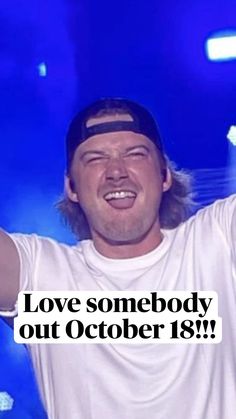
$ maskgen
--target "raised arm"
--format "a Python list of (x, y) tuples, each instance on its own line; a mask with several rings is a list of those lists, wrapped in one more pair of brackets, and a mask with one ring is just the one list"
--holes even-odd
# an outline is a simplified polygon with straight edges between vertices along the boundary
[(7, 311), (12, 310), (14, 307), (19, 289), (20, 262), (17, 250), (15, 245), (8, 235), (1, 230), (0, 231), (0, 310)]

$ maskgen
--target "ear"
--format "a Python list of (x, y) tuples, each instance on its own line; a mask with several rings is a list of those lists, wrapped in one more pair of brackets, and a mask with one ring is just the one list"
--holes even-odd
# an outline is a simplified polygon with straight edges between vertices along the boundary
[(169, 190), (172, 185), (172, 177), (170, 169), (167, 167), (165, 170), (166, 174), (165, 172), (165, 178), (163, 182), (163, 192), (165, 192)]
[(79, 202), (78, 196), (77, 192), (76, 192), (73, 184), (73, 180), (67, 175), (65, 175), (64, 181), (64, 185), (65, 191), (68, 197), (72, 202), (77, 203)]

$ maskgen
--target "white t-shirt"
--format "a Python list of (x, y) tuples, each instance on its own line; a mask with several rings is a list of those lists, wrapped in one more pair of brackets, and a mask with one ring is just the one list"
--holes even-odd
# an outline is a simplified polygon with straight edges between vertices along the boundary
[(219, 314), (223, 323), (223, 338), (221, 344), (145, 344), (141, 345), (93, 344), (49, 344), (29, 345), (33, 363), (44, 403), (50, 419), (146, 419), (233, 419), (236, 415), (236, 196), (232, 196), (201, 211), (174, 230), (163, 231), (164, 238), (161, 244), (149, 254), (131, 259), (115, 260), (104, 257), (96, 251), (91, 241), (85, 241), (75, 246), (68, 246), (49, 239), (36, 236), (11, 235), (18, 249), (21, 261), (21, 290), (207, 290), (216, 290), (219, 298)]

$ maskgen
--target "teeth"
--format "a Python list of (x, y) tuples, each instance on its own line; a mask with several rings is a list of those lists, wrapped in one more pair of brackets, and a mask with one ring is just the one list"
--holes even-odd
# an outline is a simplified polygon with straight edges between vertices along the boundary
[(136, 194), (130, 191), (114, 191), (116, 192), (111, 192), (107, 194), (106, 194), (104, 198), (107, 200), (116, 199), (123, 199), (128, 197), (133, 198), (137, 195)]

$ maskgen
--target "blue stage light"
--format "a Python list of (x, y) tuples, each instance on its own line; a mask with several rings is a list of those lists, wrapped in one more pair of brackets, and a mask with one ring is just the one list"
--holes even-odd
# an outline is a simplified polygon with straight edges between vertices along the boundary
[(227, 135), (227, 139), (235, 146), (236, 146), (236, 126), (231, 126)]
[(215, 34), (210, 38), (206, 41), (206, 52), (209, 60), (214, 61), (227, 61), (236, 59), (236, 31), (232, 32), (232, 31), (227, 33), (223, 32), (219, 32)]
[(12, 410), (13, 405), (14, 401), (12, 397), (6, 392), (0, 392), (0, 411), (8, 411)]
[(45, 63), (43, 62), (41, 63), (37, 66), (40, 78), (41, 77), (46, 77), (47, 75), (47, 67)]

